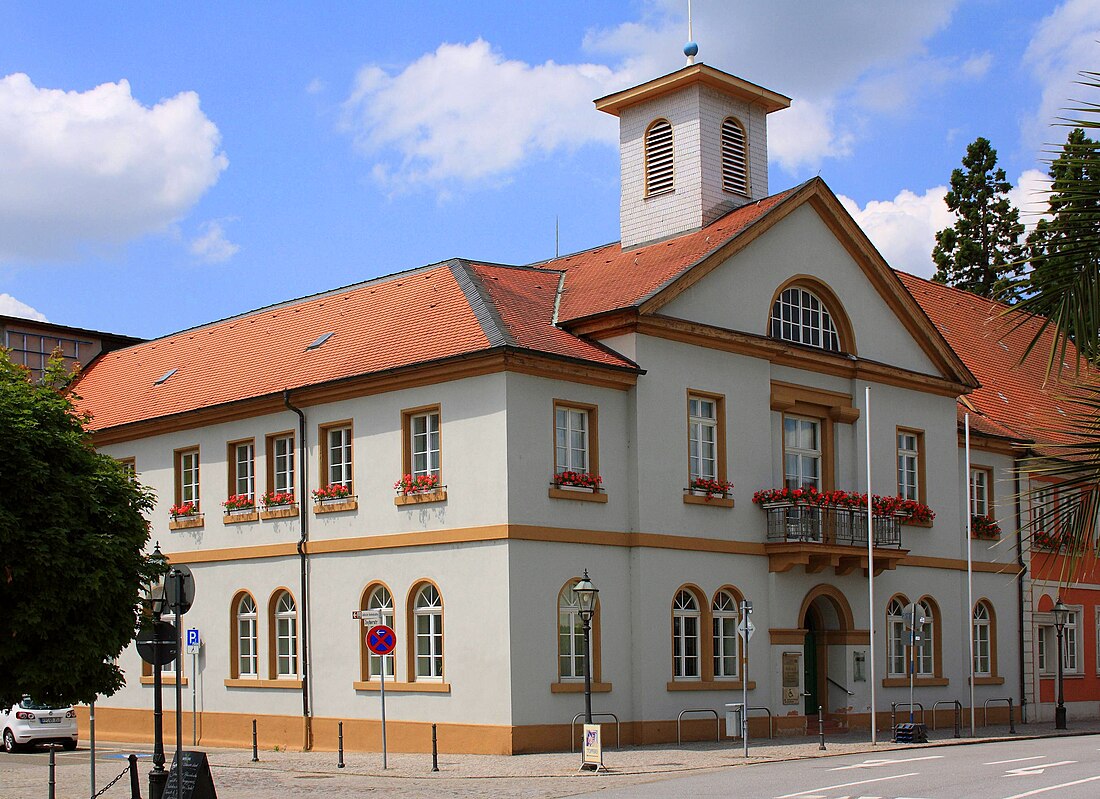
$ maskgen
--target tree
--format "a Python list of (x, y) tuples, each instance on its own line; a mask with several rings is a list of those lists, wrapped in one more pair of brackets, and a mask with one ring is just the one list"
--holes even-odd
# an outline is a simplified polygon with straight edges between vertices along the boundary
[(1022, 272), (1021, 258), (1023, 250), (1020, 239), (1025, 227), (1019, 222), (1019, 212), (1009, 201), (1007, 194), (1011, 187), (1002, 168), (996, 167), (997, 154), (987, 139), (980, 137), (968, 146), (961, 169), (952, 170), (951, 187), (945, 198), (948, 208), (956, 214), (955, 226), (938, 231), (932, 256), (938, 268), (932, 280), (983, 296), (1011, 302), (1017, 298), (1014, 279)]
[(73, 377), (65, 373), (61, 358), (52, 358), (43, 380), (33, 384), (26, 369), (13, 363), (0, 347), (0, 533), (0, 690), (9, 693), (28, 693), (42, 701), (89, 702), (98, 694), (111, 695), (124, 683), (123, 673), (113, 661), (134, 638), (141, 585), (154, 576), (154, 568), (142, 552), (150, 536), (143, 512), (152, 508), (152, 497), (119, 462), (96, 452), (66, 390)]

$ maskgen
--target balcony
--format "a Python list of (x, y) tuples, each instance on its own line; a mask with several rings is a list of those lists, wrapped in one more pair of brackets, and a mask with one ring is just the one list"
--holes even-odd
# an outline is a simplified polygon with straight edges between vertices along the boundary
[[(767, 519), (767, 542), (764, 547), (769, 556), (769, 572), (785, 572), (797, 566), (804, 566), (807, 573), (817, 573), (831, 567), (839, 577), (868, 567), (868, 537), (867, 514), (865, 509), (826, 505), (815, 506), (778, 503), (763, 506)], [(900, 518), (892, 515), (874, 515), (872, 519), (875, 574), (895, 569), (908, 553), (902, 547)]]

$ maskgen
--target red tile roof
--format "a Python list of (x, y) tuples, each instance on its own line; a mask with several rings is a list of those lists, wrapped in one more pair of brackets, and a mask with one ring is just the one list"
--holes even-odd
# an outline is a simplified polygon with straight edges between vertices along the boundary
[[(976, 411), (970, 414), (972, 428), (990, 435), (1021, 441), (1057, 442), (1065, 439), (1060, 433), (1073, 409), (1063, 398), (1065, 390), (1060, 380), (1072, 381), (1075, 373), (1076, 350), (1070, 345), (1065, 363), (1047, 380), (1046, 361), (1051, 350), (1052, 334), (1048, 328), (1027, 358), (1023, 358), (1026, 347), (1040, 327), (1040, 320), (1031, 318), (1016, 328), (1017, 318), (1003, 316), (1010, 306), (898, 271), (903, 283), (982, 385), (965, 399)], [(966, 409), (960, 404), (959, 421)]]

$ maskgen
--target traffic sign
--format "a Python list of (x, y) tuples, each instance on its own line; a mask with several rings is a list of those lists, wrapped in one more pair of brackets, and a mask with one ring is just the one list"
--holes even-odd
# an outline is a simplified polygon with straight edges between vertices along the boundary
[(383, 624), (382, 609), (370, 609), (368, 610), (356, 610), (351, 613), (353, 619), (361, 619), (365, 627), (371, 627)]
[(174, 565), (165, 577), (165, 597), (170, 605), (181, 614), (188, 612), (193, 604), (195, 596), (195, 582), (191, 570), (185, 565)]
[(748, 617), (745, 617), (739, 624), (737, 629), (739, 634), (746, 642), (750, 640), (756, 628)]
[(391, 654), (396, 647), (396, 635), (392, 628), (385, 625), (376, 625), (368, 630), (365, 636), (365, 641), (368, 648), (372, 653), (382, 656)]
[(169, 622), (161, 620), (144, 625), (137, 635), (137, 649), (139, 654), (144, 661), (154, 666), (161, 666), (173, 662), (177, 655), (177, 634), (175, 626)]
[(185, 653), (191, 655), (197, 655), (201, 646), (201, 641), (198, 628), (187, 628), (185, 632)]

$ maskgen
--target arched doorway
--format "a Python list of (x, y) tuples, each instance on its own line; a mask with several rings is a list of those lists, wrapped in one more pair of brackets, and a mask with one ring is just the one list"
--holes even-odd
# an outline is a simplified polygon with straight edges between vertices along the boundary
[(835, 660), (835, 667), (839, 674), (845, 667), (845, 648), (848, 642), (848, 635), (854, 628), (852, 612), (846, 598), (840, 590), (833, 586), (822, 584), (811, 590), (804, 599), (800, 614), (800, 623), (805, 632), (803, 655), (803, 671), (804, 713), (808, 716), (816, 716), (819, 704), (828, 712), (830, 708), (828, 686), (831, 660)]

